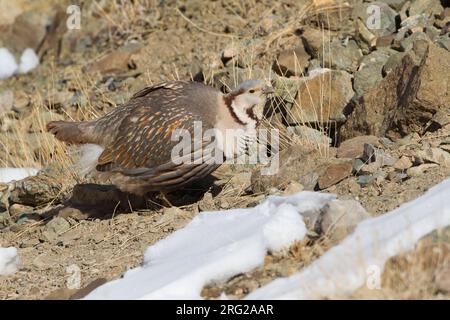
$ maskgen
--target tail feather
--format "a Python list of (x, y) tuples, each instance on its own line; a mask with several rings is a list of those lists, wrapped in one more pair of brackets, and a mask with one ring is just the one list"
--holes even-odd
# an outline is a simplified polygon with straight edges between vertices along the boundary
[(80, 122), (53, 121), (52, 121), (46, 126), (48, 132), (52, 133), (58, 140), (70, 143), (78, 144), (89, 143), (86, 138), (79, 126)]

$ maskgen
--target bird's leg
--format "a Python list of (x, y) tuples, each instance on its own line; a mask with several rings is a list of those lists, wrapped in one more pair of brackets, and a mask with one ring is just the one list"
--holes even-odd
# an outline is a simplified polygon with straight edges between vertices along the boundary
[(165, 192), (160, 191), (160, 197), (167, 206), (168, 204), (168, 207), (173, 207), (174, 205), (168, 200), (167, 195)]

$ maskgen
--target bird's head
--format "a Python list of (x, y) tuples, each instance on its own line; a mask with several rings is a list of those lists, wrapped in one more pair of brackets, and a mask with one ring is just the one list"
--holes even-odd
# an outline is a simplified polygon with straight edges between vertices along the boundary
[(230, 111), (238, 122), (245, 125), (256, 124), (262, 120), (264, 108), (268, 94), (273, 92), (273, 89), (260, 80), (247, 80), (239, 85), (233, 90), (225, 96), (225, 101)]

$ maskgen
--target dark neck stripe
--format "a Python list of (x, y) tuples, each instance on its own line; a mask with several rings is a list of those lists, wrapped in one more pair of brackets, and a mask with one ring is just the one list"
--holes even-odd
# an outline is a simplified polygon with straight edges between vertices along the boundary
[(255, 121), (258, 122), (258, 120), (255, 114), (254, 115), (254, 111), (255, 105), (252, 106), (252, 107), (246, 110), (246, 112), (249, 117), (250, 118)]
[(247, 125), (241, 120), (240, 120), (233, 109), (232, 104), (233, 101), (235, 97), (235, 95), (228, 94), (223, 97), (225, 104), (231, 115), (237, 123), (241, 124), (242, 125)]

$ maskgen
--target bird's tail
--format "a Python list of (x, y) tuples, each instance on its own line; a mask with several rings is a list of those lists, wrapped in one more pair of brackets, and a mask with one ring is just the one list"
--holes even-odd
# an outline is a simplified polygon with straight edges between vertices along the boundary
[(81, 122), (54, 121), (50, 121), (46, 127), (48, 132), (52, 133), (58, 140), (70, 143), (76, 144), (80, 144), (89, 143), (86, 138), (83, 132), (80, 128)]

